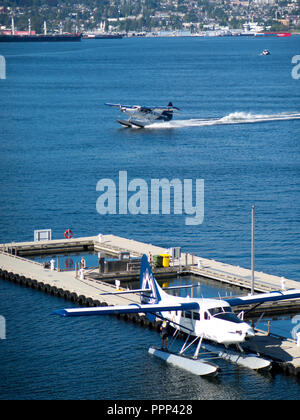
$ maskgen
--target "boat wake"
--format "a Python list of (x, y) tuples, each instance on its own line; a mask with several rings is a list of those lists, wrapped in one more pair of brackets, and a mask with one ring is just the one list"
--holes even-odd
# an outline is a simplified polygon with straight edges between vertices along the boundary
[(257, 114), (241, 112), (235, 112), (221, 118), (198, 119), (178, 120), (174, 120), (167, 122), (158, 122), (147, 126), (147, 128), (155, 129), (156, 128), (173, 128), (196, 127), (207, 126), (235, 124), (256, 123), (262, 122), (283, 121), (300, 119), (300, 113), (298, 112), (287, 113), (269, 114)]

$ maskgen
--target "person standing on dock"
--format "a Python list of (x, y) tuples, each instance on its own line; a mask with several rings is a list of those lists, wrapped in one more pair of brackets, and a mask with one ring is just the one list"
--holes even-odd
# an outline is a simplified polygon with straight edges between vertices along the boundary
[(80, 262), (80, 271), (79, 269), (80, 280), (84, 280), (84, 274), (86, 266), (86, 262), (83, 256)]
[(54, 271), (55, 269), (55, 260), (53, 259), (51, 259), (50, 263), (50, 267), (51, 271)]
[(87, 268), (86, 267), (86, 262), (83, 256), (80, 263), (80, 268), (83, 269)]

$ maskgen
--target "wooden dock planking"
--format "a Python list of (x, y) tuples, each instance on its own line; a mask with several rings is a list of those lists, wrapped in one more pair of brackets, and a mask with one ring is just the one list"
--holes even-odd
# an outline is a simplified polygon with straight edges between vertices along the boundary
[[(0, 245), (0, 249), (10, 250), (14, 253), (30, 252), (32, 248), (36, 254), (40, 250), (51, 253), (61, 249), (65, 251), (75, 249), (79, 247), (83, 249), (87, 248), (105, 252), (110, 255), (117, 256), (123, 251), (130, 252), (132, 257), (140, 257), (144, 254), (150, 255), (165, 254), (170, 253), (170, 249), (165, 248), (113, 235), (103, 235), (99, 242), (99, 236), (95, 236), (78, 238), (33, 242), (10, 243)], [(251, 270), (210, 259), (202, 258), (187, 253), (182, 253), (180, 264), (178, 260), (175, 261), (175, 267), (181, 268), (184, 273), (199, 275), (204, 277), (247, 289), (251, 289)], [(282, 284), (282, 280), (284, 280), (286, 289), (296, 289), (300, 287), (300, 283), (297, 281), (256, 271), (255, 274), (255, 291), (260, 292), (269, 292), (275, 290), (281, 290)], [(199, 258), (201, 262), (201, 267), (198, 267), (197, 263)]]
[[(14, 253), (29, 252), (32, 248), (36, 254), (40, 249), (44, 253), (48, 252), (52, 254), (59, 250), (72, 250), (81, 247), (82, 251), (92, 248), (96, 251), (103, 251), (109, 255), (118, 256), (121, 251), (129, 252), (131, 256), (139, 257), (145, 253), (154, 255), (170, 253), (168, 249), (145, 243), (112, 235), (96, 236), (46, 241), (11, 243), (0, 245), (0, 249), (12, 252), (12, 254), (5, 252), (0, 253), (0, 268), (4, 270), (48, 284), (53, 287), (75, 293), (79, 296), (85, 296), (93, 300), (110, 305), (126, 303), (130, 301), (138, 301), (138, 296), (123, 296), (119, 298), (106, 296), (99, 299), (97, 288), (104, 293), (115, 290), (113, 286), (108, 286), (117, 278), (122, 281), (139, 280), (139, 271), (99, 274), (99, 269), (86, 270), (84, 283), (75, 277), (75, 273), (71, 271), (67, 272), (52, 272), (43, 268), (42, 264), (24, 258), (14, 257)], [(198, 257), (183, 253), (180, 262), (177, 260), (168, 268), (154, 270), (155, 275), (159, 278), (163, 278), (175, 276), (179, 273), (196, 275), (246, 289), (251, 289), (251, 271), (243, 268), (208, 259), (200, 258), (201, 266), (196, 265)], [(300, 303), (298, 299), (290, 301), (267, 303), (252, 312), (252, 316), (259, 317), (262, 312), (277, 315), (285, 312), (292, 313), (300, 313)], [(280, 290), (282, 278), (264, 273), (255, 272), (255, 292), (269, 292), (273, 290)], [(286, 289), (294, 289), (299, 288), (299, 283), (293, 280), (285, 279)], [(245, 310), (250, 309), (241, 307), (237, 310)]]
[(13, 256), (6, 253), (0, 252), (0, 268), (17, 275), (33, 279), (56, 288), (66, 290), (79, 296), (81, 295), (94, 300), (99, 300), (108, 304), (109, 305), (119, 305), (139, 302), (139, 297), (136, 295), (101, 296), (102, 293), (109, 293), (116, 290), (114, 286), (100, 282), (85, 280), (81, 280), (75, 277), (75, 271), (53, 271), (44, 268), (42, 264), (37, 262), (20, 257)]
[(247, 342), (242, 345), (243, 348), (249, 351), (257, 352), (261, 355), (279, 363), (284, 364), (285, 368), (291, 370), (290, 374), (291, 373), (296, 374), (300, 373), (300, 349), (293, 340), (281, 337), (274, 335), (268, 335), (262, 331), (258, 331), (254, 339)]
[(7, 243), (0, 245), (0, 250), (10, 252), (14, 254), (17, 252), (20, 256), (32, 255), (39, 254), (47, 254), (65, 252), (76, 252), (84, 250), (94, 249), (94, 243), (97, 237), (93, 237), (75, 238), (69, 239), (65, 239), (47, 240), (41, 241), (15, 242)]

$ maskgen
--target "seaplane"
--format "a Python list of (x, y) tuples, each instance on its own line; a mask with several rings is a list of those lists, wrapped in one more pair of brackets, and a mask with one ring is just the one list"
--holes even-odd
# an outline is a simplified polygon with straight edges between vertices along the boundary
[[(61, 309), (53, 311), (53, 314), (65, 317), (88, 316), (98, 315), (98, 316), (136, 313), (145, 314), (150, 321), (158, 319), (167, 321), (173, 330), (173, 336), (176, 340), (180, 332), (184, 333), (186, 339), (179, 352), (173, 352), (157, 347), (149, 347), (149, 353), (169, 363), (199, 376), (216, 375), (220, 367), (206, 358), (199, 358), (201, 348), (218, 354), (218, 357), (237, 363), (243, 366), (257, 371), (271, 368), (271, 361), (263, 358), (258, 354), (247, 354), (241, 346), (245, 341), (252, 340), (255, 336), (255, 329), (243, 320), (243, 311), (238, 316), (234, 313), (232, 308), (238, 306), (252, 305), (256, 307), (264, 302), (300, 298), (300, 290), (294, 290), (282, 291), (222, 299), (181, 297), (169, 294), (159, 285), (154, 276), (146, 254), (141, 258), (140, 281), (140, 289), (115, 291), (105, 294), (115, 294), (138, 293), (140, 297), (140, 303), (133, 303), (128, 305), (118, 306)], [(189, 348), (195, 350), (192, 356), (186, 353)], [(172, 288), (192, 286), (176, 286)]]
[(171, 101), (167, 106), (155, 106), (147, 107), (149, 106), (132, 105), (127, 105), (107, 103), (105, 105), (116, 108), (120, 109), (121, 112), (126, 114), (129, 116), (129, 120), (118, 119), (117, 122), (123, 126), (129, 128), (133, 127), (138, 128), (143, 128), (157, 121), (164, 121), (164, 122), (172, 120), (174, 111), (179, 111), (179, 108), (173, 106)]

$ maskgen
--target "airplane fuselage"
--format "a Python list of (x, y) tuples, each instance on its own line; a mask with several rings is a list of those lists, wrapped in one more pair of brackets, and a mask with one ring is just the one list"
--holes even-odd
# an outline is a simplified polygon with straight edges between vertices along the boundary
[(121, 106), (120, 111), (126, 114), (130, 117), (129, 122), (133, 117), (136, 121), (141, 120), (148, 124), (156, 120), (170, 121), (173, 117), (173, 109), (172, 107), (168, 107), (165, 109), (161, 111), (156, 111), (155, 109), (151, 109), (146, 107), (144, 107), (137, 105), (135, 105), (131, 107)]
[[(210, 299), (189, 299), (199, 304), (199, 310), (183, 311), (174, 311), (164, 312), (163, 316), (171, 321), (171, 325), (180, 330), (193, 336), (198, 336), (224, 345), (237, 344), (241, 343), (255, 335), (254, 330), (245, 322), (236, 316), (232, 310), (231, 306), (225, 300)], [(172, 297), (172, 301), (177, 300), (186, 302), (186, 298), (180, 298)]]

